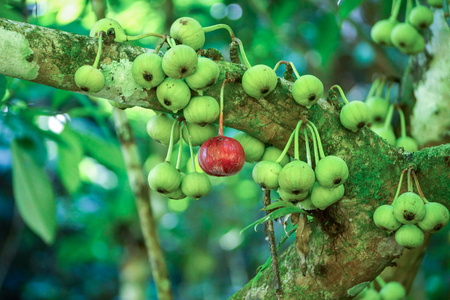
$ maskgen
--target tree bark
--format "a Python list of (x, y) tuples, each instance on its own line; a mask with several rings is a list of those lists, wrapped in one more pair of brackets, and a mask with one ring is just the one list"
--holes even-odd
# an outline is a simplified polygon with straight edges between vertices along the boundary
[[(403, 251), (403, 247), (397, 245), (393, 236), (383, 232), (374, 225), (371, 218), (377, 207), (393, 200), (399, 176), (403, 169), (412, 166), (418, 177), (425, 195), (431, 201), (437, 201), (449, 208), (450, 144), (424, 149), (414, 153), (409, 153), (388, 144), (366, 127), (356, 133), (348, 131), (340, 124), (339, 115), (341, 104), (331, 97), (321, 100), (309, 110), (295, 103), (291, 93), (292, 83), (280, 78), (276, 88), (269, 96), (258, 100), (246, 95), (240, 83), (245, 67), (241, 65), (217, 60), (221, 70), (219, 81), (204, 93), (218, 99), (221, 84), (226, 74), (236, 81), (225, 85), (224, 125), (244, 131), (266, 143), (282, 148), (299, 119), (312, 121), (318, 126), (326, 155), (338, 155), (347, 162), (350, 174), (345, 186), (345, 195), (339, 202), (323, 211), (319, 211), (311, 224), (313, 232), (310, 237), (306, 276), (302, 275), (299, 256), (291, 245), (280, 258), (280, 274), (286, 299), (340, 299), (351, 298), (358, 290), (371, 281)], [(96, 39), (4, 19), (0, 19), (0, 73), (66, 90), (83, 93), (75, 84), (73, 78), (76, 69), (94, 61), (97, 47)], [(166, 112), (156, 99), (155, 89), (143, 90), (134, 83), (130, 71), (132, 62), (138, 54), (152, 50), (115, 43), (105, 47), (101, 57), (100, 66), (106, 80), (106, 88), (94, 95), (132, 106), (138, 106)], [(274, 290), (270, 290), (273, 275), (269, 267), (257, 282), (251, 282), (235, 295), (233, 299), (270, 299), (275, 297)]]

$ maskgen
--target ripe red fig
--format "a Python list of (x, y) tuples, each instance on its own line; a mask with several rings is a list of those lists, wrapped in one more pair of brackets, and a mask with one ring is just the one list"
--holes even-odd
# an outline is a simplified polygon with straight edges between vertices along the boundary
[(235, 139), (221, 135), (219, 135), (205, 141), (202, 145), (198, 153), (198, 161), (201, 168), (208, 175), (220, 177), (233, 175), (238, 173), (242, 168), (245, 162), (245, 153), (243, 148), (239, 142)]

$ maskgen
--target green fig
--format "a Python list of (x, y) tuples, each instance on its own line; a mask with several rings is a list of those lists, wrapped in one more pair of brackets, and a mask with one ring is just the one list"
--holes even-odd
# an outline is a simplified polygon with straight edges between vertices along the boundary
[(311, 193), (311, 201), (313, 205), (321, 210), (323, 210), (340, 200), (343, 196), (345, 192), (344, 185), (340, 185), (336, 188), (330, 189), (325, 188), (316, 182), (313, 187)]
[(396, 230), (402, 225), (395, 217), (393, 213), (393, 206), (391, 205), (382, 205), (376, 209), (373, 218), (375, 225), (385, 231), (391, 232)]
[(302, 161), (298, 160), (294, 160), (284, 166), (280, 172), (278, 180), (279, 186), (280, 188), (293, 194), (300, 194), (308, 191), (313, 187), (315, 180), (315, 175), (313, 169), (306, 163)]
[[(181, 185), (180, 183), (180, 186), (174, 191), (170, 193), (165, 194), (168, 198), (174, 200), (178, 200), (185, 199), (186, 197), (186, 195), (182, 192)], [(186, 175), (184, 173), (180, 173), (181, 177), (180, 176), (181, 183)]]
[(218, 66), (213, 60), (203, 57), (199, 57), (198, 60), (197, 68), (193, 74), (185, 78), (185, 80), (189, 87), (194, 90), (203, 90), (211, 86), (215, 83), (219, 76), (220, 71)]
[(371, 115), (370, 110), (366, 103), (359, 101), (352, 101), (347, 104), (343, 106), (340, 115), (340, 121), (343, 126), (351, 131), (356, 132), (360, 129), (364, 127), (369, 121)]
[(411, 25), (418, 29), (425, 29), (429, 27), (433, 22), (434, 18), (433, 12), (427, 7), (422, 5), (419, 5), (412, 9), (409, 15), (409, 21)]
[(397, 220), (403, 224), (411, 225), (415, 224), (424, 218), (425, 214), (425, 206), (420, 196), (412, 192), (407, 192), (400, 195), (393, 203), (393, 209), (394, 215)]
[(423, 243), (424, 239), (424, 234), (422, 230), (418, 227), (415, 225), (403, 225), (396, 231), (395, 235), (395, 239), (398, 245), (403, 246), (409, 249), (411, 249), (419, 247)]
[(194, 73), (197, 67), (198, 59), (196, 52), (191, 47), (184, 45), (176, 45), (168, 50), (163, 57), (162, 64), (162, 68), (165, 74), (170, 77), (174, 79), (181, 79), (189, 76)]
[(184, 178), (181, 183), (181, 187), (182, 191), (186, 196), (197, 199), (206, 195), (211, 191), (211, 183), (209, 177), (205, 173), (194, 172), (187, 174)]
[(405, 136), (397, 139), (395, 143), (396, 147), (403, 147), (405, 151), (412, 152), (416, 152), (418, 149), (418, 145), (416, 141), (412, 138), (407, 136)]
[(202, 48), (205, 42), (205, 34), (203, 29), (200, 23), (196, 20), (192, 18), (188, 17), (183, 17), (174, 21), (170, 29), (170, 36), (183, 44), (193, 48), (195, 50)]
[(82, 90), (89, 93), (96, 93), (103, 89), (105, 83), (104, 76), (101, 71), (94, 67), (89, 65), (84, 65), (77, 70), (74, 76), (75, 82), (78, 87)]
[(356, 300), (380, 300), (381, 298), (379, 295), (378, 291), (372, 288), (365, 288), (361, 293), (357, 295)]
[(330, 189), (335, 188), (344, 183), (347, 179), (349, 174), (347, 165), (344, 160), (339, 157), (335, 156), (326, 156), (319, 161), (316, 166), (315, 171), (316, 178), (318, 182), (323, 188)]
[(428, 202), (425, 206), (425, 215), (422, 220), (418, 222), (418, 226), (424, 231), (433, 233), (443, 228), (449, 221), (449, 211), (446, 207), (439, 203), (435, 202)]
[(244, 150), (245, 154), (245, 160), (250, 163), (252, 163), (260, 160), (265, 150), (265, 144), (259, 140), (244, 132), (239, 132), (234, 135), (234, 139), (236, 139), (242, 146)]
[[(274, 146), (270, 146), (266, 148), (262, 157), (261, 156), (261, 161), (276, 161), (282, 153), (283, 151), (280, 149)], [(290, 162), (290, 158), (288, 154), (285, 154), (281, 160), (279, 164), (283, 167), (288, 163)]]
[(297, 203), (296, 205), (302, 209), (307, 210), (314, 210), (319, 209), (312, 203), (311, 198), (311, 197), (309, 194), (305, 199)]
[(385, 119), (387, 115), (389, 108), (389, 103), (383, 98), (374, 96), (369, 98), (364, 102), (368, 105), (371, 115), (371, 123), (379, 123), (384, 122)]
[(378, 135), (382, 138), (386, 140), (389, 144), (394, 145), (395, 145), (396, 141), (396, 138), (394, 133), (392, 127), (385, 127), (384, 125), (379, 127), (377, 126), (372, 126), (371, 129), (372, 130)]
[(373, 41), (378, 44), (384, 46), (392, 46), (391, 37), (391, 33), (393, 29), (398, 23), (396, 20), (384, 19), (385, 20), (380, 20), (374, 24), (374, 25), (371, 30), (370, 34)]
[[(444, 7), (443, 6), (443, 0), (427, 0), (427, 2), (430, 6), (440, 8)], [(450, 1), (447, 0), (447, 3), (450, 3)]]
[(272, 161), (259, 161), (254, 167), (252, 173), (253, 180), (264, 189), (272, 190), (278, 188), (278, 177), (280, 172), (282, 168), (280, 164)]
[(242, 85), (245, 92), (250, 96), (256, 99), (259, 99), (267, 95), (272, 92), (275, 88), (277, 84), (278, 79), (276, 74), (274, 70), (268, 66), (260, 64), (261, 65), (256, 65), (246, 70), (243, 76), (242, 81)]
[(394, 45), (395, 46), (400, 49), (406, 49), (411, 48), (414, 44), (419, 35), (420, 35), (414, 27), (408, 23), (398, 23), (393, 29), (391, 33), (391, 40)]
[(404, 53), (409, 55), (413, 55), (418, 54), (424, 51), (425, 47), (425, 42), (424, 38), (420, 35), (419, 34), (413, 45), (410, 47), (402, 49), (399, 49)]
[(176, 113), (179, 110), (185, 108), (188, 104), (191, 97), (191, 93), (189, 88), (183, 80), (177, 79), (167, 78), (156, 88), (156, 94), (157, 98), (161, 105), (167, 109), (171, 110)]
[(289, 193), (291, 192), (279, 188), (277, 191), (281, 199), (288, 202), (294, 202), (294, 203), (305, 200), (308, 196), (309, 192), (308, 191), (297, 194)]
[(406, 291), (402, 284), (398, 282), (390, 281), (392, 282), (389, 282), (381, 289), (379, 294), (382, 300), (401, 300), (405, 298), (406, 296)]
[[(155, 141), (167, 146), (168, 146), (170, 142), (170, 138), (171, 128), (173, 124), (174, 119), (166, 114), (155, 115), (155, 116), (151, 117), (147, 124), (147, 132), (151, 138), (153, 138)], [(174, 131), (173, 140), (173, 144), (177, 143), (179, 139), (179, 132), (178, 128), (179, 124), (177, 124)]]
[(132, 65), (132, 74), (133, 78), (138, 85), (146, 89), (150, 89), (159, 85), (165, 79), (165, 75), (162, 69), (162, 59), (159, 55), (152, 53), (144, 53), (137, 56)]
[(103, 31), (108, 34), (112, 34), (115, 36), (114, 41), (119, 42), (123, 42), (127, 41), (127, 37), (125, 32), (119, 23), (115, 20), (107, 18), (103, 18), (103, 19), (98, 20), (93, 26), (90, 31), (90, 32), (89, 36), (94, 37), (98, 37), (100, 32)]
[(292, 87), (292, 94), (295, 101), (299, 104), (309, 108), (316, 103), (322, 97), (324, 88), (322, 82), (316, 77), (312, 75), (303, 75), (298, 78), (294, 83)]
[(203, 126), (216, 120), (219, 115), (220, 111), (219, 105), (217, 101), (213, 97), (207, 96), (197, 96), (192, 98), (187, 106), (183, 109), (183, 114), (187, 122), (194, 123), (199, 124), (197, 125)]
[(150, 188), (162, 194), (167, 194), (176, 191), (180, 185), (181, 181), (181, 176), (179, 171), (172, 165), (168, 162), (162, 162), (154, 167), (150, 172), (148, 176), (148, 181)]
[[(191, 142), (193, 146), (199, 146), (203, 144), (208, 139), (217, 135), (217, 128), (215, 124), (210, 123), (203, 126), (193, 123), (187, 123), (188, 128), (189, 130)], [(183, 138), (188, 144), (188, 134), (186, 128), (187, 127), (183, 127), (182, 136), (183, 134)]]

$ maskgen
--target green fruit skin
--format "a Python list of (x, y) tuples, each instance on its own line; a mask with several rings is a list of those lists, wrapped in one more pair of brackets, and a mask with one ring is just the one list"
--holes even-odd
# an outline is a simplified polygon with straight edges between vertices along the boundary
[(423, 232), (420, 228), (415, 225), (403, 225), (396, 231), (395, 235), (395, 239), (397, 243), (398, 244), (405, 247), (409, 249), (417, 248), (418, 247), (422, 244), (424, 240), (424, 236)]
[(391, 33), (393, 29), (398, 23), (398, 22), (394, 20), (384, 19), (385, 20), (380, 20), (374, 24), (374, 25), (371, 30), (370, 34), (373, 41), (378, 44), (384, 46), (392, 46), (391, 37)]
[(376, 209), (373, 218), (375, 225), (385, 231), (390, 232), (397, 230), (402, 224), (396, 219), (393, 213), (393, 206), (391, 205), (382, 205)]
[(288, 202), (297, 202), (305, 200), (308, 197), (309, 193), (309, 191), (298, 194), (293, 194), (288, 191), (282, 190), (284, 189), (279, 188), (277, 191), (281, 199)]
[(418, 54), (424, 51), (425, 47), (425, 42), (424, 38), (420, 35), (418, 35), (418, 36), (414, 43), (411, 47), (404, 48), (399, 50), (404, 53), (409, 55), (413, 55)]
[(181, 183), (181, 187), (182, 191), (186, 196), (191, 198), (198, 199), (208, 194), (211, 190), (211, 183), (209, 177), (205, 173), (193, 172), (186, 175)]
[(199, 124), (199, 125), (203, 126), (216, 120), (220, 112), (220, 108), (218, 103), (213, 97), (207, 96), (197, 96), (192, 98), (187, 106), (183, 109), (183, 114), (187, 122)]
[(303, 193), (309, 191), (313, 187), (315, 180), (315, 174), (312, 168), (306, 163), (302, 161), (298, 160), (294, 160), (283, 167), (279, 174), (278, 183), (280, 188), (293, 194), (298, 194)]
[[(186, 197), (186, 195), (182, 192), (181, 185), (180, 183), (180, 186), (174, 191), (170, 193), (165, 194), (168, 198), (174, 200), (178, 200), (185, 199)], [(181, 176), (180, 179), (181, 184), (183, 180), (186, 175), (184, 173), (180, 173)]]
[(309, 194), (304, 200), (297, 203), (296, 205), (301, 208), (305, 210), (314, 210), (318, 209), (318, 208), (314, 206), (311, 200), (311, 196)]
[(292, 87), (292, 94), (294, 99), (297, 103), (306, 107), (309, 109), (311, 106), (318, 102), (319, 99), (323, 96), (323, 92), (324, 88), (322, 82), (316, 77), (312, 75), (303, 75), (298, 78), (294, 83)]
[(122, 43), (128, 40), (125, 32), (119, 23), (115, 20), (107, 18), (103, 18), (103, 19), (98, 20), (93, 26), (90, 31), (90, 32), (89, 36), (94, 37), (98, 37), (100, 31), (104, 31), (106, 34), (110, 28), (113, 28), (115, 33), (115, 37), (114, 41)]
[(385, 128), (384, 126), (377, 127), (373, 126), (370, 128), (382, 138), (386, 140), (389, 144), (394, 145), (395, 145), (396, 141), (396, 138), (394, 133), (392, 127)]
[(188, 17), (183, 17), (173, 21), (175, 22), (171, 25), (170, 32), (170, 36), (175, 39), (179, 40), (183, 44), (193, 48), (195, 50), (202, 48), (205, 42), (205, 34), (203, 29), (200, 23), (196, 20), (192, 18)]
[(393, 29), (391, 33), (391, 40), (395, 47), (399, 48), (400, 49), (407, 49), (413, 46), (415, 42), (419, 35), (419, 34), (415, 28), (411, 25), (407, 23), (398, 23)]
[(340, 121), (343, 126), (351, 131), (356, 132), (363, 127), (369, 122), (371, 114), (370, 110), (366, 103), (359, 101), (353, 101), (343, 106), (343, 107), (340, 113)]
[(343, 185), (341, 185), (333, 189), (329, 189), (323, 188), (320, 184), (316, 183), (313, 188), (311, 192), (311, 201), (313, 205), (321, 210), (323, 210), (340, 200), (343, 196), (345, 192), (345, 189)]
[(93, 67), (94, 66), (84, 65), (77, 70), (74, 76), (75, 84), (81, 89), (86, 92), (92, 93), (96, 93), (103, 89), (105, 83), (104, 76), (101, 71)]
[(405, 137), (401, 137), (397, 139), (395, 144), (397, 148), (398, 147), (403, 147), (405, 151), (412, 152), (416, 152), (418, 149), (418, 145), (416, 141), (413, 138), (406, 136)]
[(280, 164), (272, 161), (259, 161), (254, 167), (252, 173), (253, 180), (264, 189), (272, 190), (278, 188), (278, 177), (280, 172), (282, 168)]
[(170, 77), (174, 79), (181, 79), (189, 76), (194, 73), (197, 67), (198, 59), (196, 52), (191, 47), (184, 45), (176, 45), (168, 50), (163, 57), (162, 62), (162, 68), (165, 74)]
[[(443, 1), (441, 0), (427, 0), (427, 3), (431, 6), (439, 8), (443, 7)], [(450, 3), (450, 1), (447, 1), (447, 3)]]
[(379, 300), (381, 299), (378, 292), (375, 289), (366, 287), (363, 291), (358, 294), (354, 299), (357, 300)]
[(197, 68), (193, 74), (185, 78), (186, 82), (191, 89), (198, 90), (203, 90), (213, 85), (217, 80), (220, 74), (220, 70), (217, 64), (212, 60), (201, 56), (198, 60)]
[(146, 89), (149, 89), (158, 86), (165, 79), (165, 75), (162, 69), (162, 59), (159, 55), (152, 53), (143, 53), (136, 57), (132, 65), (132, 74), (133, 78), (138, 85)]
[(425, 215), (423, 219), (416, 224), (424, 231), (433, 233), (441, 229), (446, 226), (449, 221), (449, 211), (446, 207), (439, 203), (435, 202), (428, 202), (425, 206)]
[[(266, 148), (262, 157), (261, 156), (261, 161), (276, 161), (282, 153), (283, 151), (280, 149), (274, 146), (270, 146)], [(283, 167), (288, 163), (290, 162), (290, 158), (289, 155), (285, 154), (281, 160), (279, 164)]]
[(265, 150), (265, 144), (259, 140), (246, 133), (242, 132), (239, 132), (235, 134), (234, 139), (236, 139), (242, 146), (244, 150), (245, 154), (245, 160), (250, 163), (252, 163), (260, 160)]
[(403, 224), (411, 225), (415, 224), (424, 218), (425, 214), (425, 206), (420, 196), (412, 192), (407, 192), (402, 194), (394, 201), (393, 205), (393, 209), (394, 215), (397, 220)]
[(335, 156), (326, 156), (319, 161), (316, 166), (315, 171), (316, 178), (318, 182), (323, 188), (330, 189), (335, 188), (344, 183), (347, 179), (349, 174), (347, 165), (344, 160), (339, 157)]
[(177, 79), (167, 78), (156, 88), (156, 94), (157, 98), (161, 105), (167, 109), (171, 110), (175, 113), (179, 110), (185, 108), (188, 104), (191, 97), (191, 93), (189, 88), (183, 80)]
[[(412, 9), (409, 16), (409, 21), (415, 28), (420, 29), (425, 29), (429, 27), (433, 22), (434, 18), (433, 12), (427, 7), (422, 5), (421, 5)], [(442, 5), (442, 0), (441, 3)]]
[(400, 300), (405, 298), (406, 296), (406, 291), (404, 287), (398, 282), (390, 281), (392, 282), (389, 282), (381, 289), (379, 294), (382, 300)]
[[(199, 146), (203, 144), (206, 140), (217, 135), (217, 129), (216, 125), (210, 123), (203, 126), (193, 123), (187, 123), (187, 124), (191, 138), (191, 142), (193, 146)], [(182, 132), (183, 138), (186, 143), (188, 143), (188, 134), (185, 126), (184, 125)]]
[(173, 192), (179, 188), (181, 181), (181, 176), (179, 171), (173, 166), (168, 162), (162, 162), (154, 167), (150, 172), (148, 176), (148, 181), (150, 188), (162, 194), (165, 194)]
[(381, 122), (385, 122), (384, 121), (388, 112), (389, 107), (389, 103), (383, 98), (374, 96), (369, 98), (365, 101), (366, 103), (369, 107), (371, 114), (371, 123)]
[[(158, 115), (151, 117), (147, 124), (147, 132), (151, 138), (153, 138), (155, 141), (167, 146), (168, 146), (170, 142), (170, 138), (171, 128), (173, 124), (174, 119), (166, 114)], [(176, 124), (174, 131), (173, 140), (173, 144), (177, 143), (179, 139), (179, 124)]]
[(272, 92), (275, 88), (277, 84), (278, 79), (276, 74), (274, 70), (268, 66), (264, 65), (256, 65), (246, 70), (243, 76), (242, 83), (243, 88), (246, 93), (250, 96), (256, 99), (259, 99), (267, 95)]

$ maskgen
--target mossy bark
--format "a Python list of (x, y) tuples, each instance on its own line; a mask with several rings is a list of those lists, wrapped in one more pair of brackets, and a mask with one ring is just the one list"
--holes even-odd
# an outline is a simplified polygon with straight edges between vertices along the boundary
[[(318, 126), (326, 155), (338, 155), (347, 162), (350, 175), (345, 185), (346, 192), (344, 198), (324, 211), (319, 211), (311, 224), (313, 232), (310, 237), (306, 276), (301, 275), (300, 258), (292, 246), (280, 258), (280, 274), (286, 299), (341, 299), (350, 298), (359, 284), (372, 281), (393, 259), (401, 255), (403, 248), (396, 244), (393, 236), (383, 232), (373, 224), (372, 219), (375, 208), (393, 200), (400, 172), (410, 166), (414, 167), (425, 195), (431, 201), (438, 201), (449, 207), (449, 187), (450, 148), (449, 144), (409, 153), (388, 144), (366, 127), (356, 133), (347, 130), (339, 123), (339, 113), (341, 106), (333, 97), (322, 99), (309, 110), (295, 103), (291, 93), (292, 83), (280, 78), (276, 89), (267, 97), (257, 100), (246, 95), (240, 83), (245, 66), (218, 60), (221, 71), (220, 79), (204, 94), (218, 99), (221, 84), (226, 75), (234, 79), (234, 83), (227, 83), (225, 88), (224, 125), (244, 131), (266, 143), (282, 148), (299, 119), (310, 120)], [(22, 34), (28, 41), (33, 55), (31, 59), (39, 68), (38, 74), (32, 81), (62, 89), (82, 93), (72, 79), (76, 69), (87, 63), (92, 64), (96, 53), (96, 39), (8, 20), (0, 19), (0, 28)], [(105, 48), (100, 64), (106, 79), (106, 88), (94, 95), (132, 106), (138, 106), (166, 112), (156, 99), (154, 89), (144, 90), (129, 81), (131, 64), (135, 57), (148, 49), (116, 43)], [(235, 295), (233, 299), (275, 299), (272, 273), (269, 267), (257, 282), (251, 282)], [(4, 62), (0, 52), (0, 70), (15, 67), (13, 62)]]

